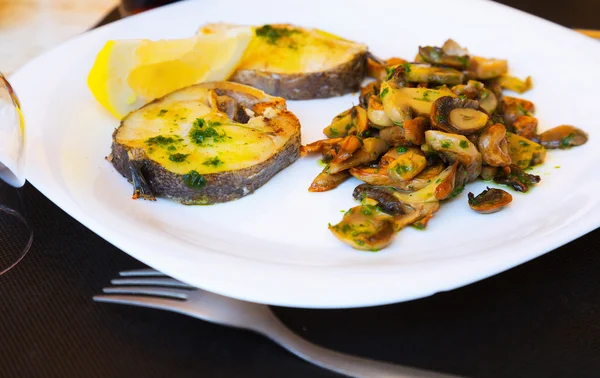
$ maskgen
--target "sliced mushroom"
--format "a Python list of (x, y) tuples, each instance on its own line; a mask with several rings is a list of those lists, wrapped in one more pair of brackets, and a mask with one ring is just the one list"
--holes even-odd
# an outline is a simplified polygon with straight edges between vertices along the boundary
[(504, 119), (504, 123), (508, 126), (512, 126), (514, 122), (518, 117), (523, 116), (531, 116), (535, 111), (535, 107), (533, 103), (527, 100), (522, 99), (508, 96), (503, 96), (501, 104), (501, 111)]
[(327, 137), (332, 138), (343, 137), (347, 135), (353, 126), (352, 117), (352, 113), (353, 107), (341, 113), (334, 117), (330, 125), (325, 128), (323, 132)]
[(308, 190), (311, 192), (322, 192), (331, 190), (337, 187), (352, 176), (346, 171), (339, 172), (335, 174), (328, 173), (326, 168), (313, 180)]
[(367, 138), (363, 140), (363, 145), (347, 159), (339, 163), (331, 163), (329, 166), (329, 173), (334, 174), (350, 168), (354, 167), (374, 161), (381, 155), (387, 151), (389, 147), (386, 142), (379, 138)]
[(397, 57), (393, 57), (384, 61), (374, 57), (371, 53), (367, 58), (367, 76), (371, 77), (378, 80), (384, 80), (388, 77), (390, 67), (396, 66), (407, 62), (405, 60)]
[(356, 187), (353, 192), (353, 197), (361, 202), (366, 198), (370, 198), (377, 201), (382, 210), (386, 213), (392, 215), (398, 215), (407, 213), (412, 210), (403, 203), (395, 196), (396, 190), (388, 187), (380, 186), (376, 186), (365, 184), (361, 184)]
[(477, 79), (489, 79), (498, 77), (508, 72), (508, 64), (507, 60), (493, 59), (484, 58), (482, 57), (472, 56), (469, 61), (468, 71), (473, 72)]
[(423, 47), (419, 47), (419, 54), (424, 61), (433, 64), (441, 65), (450, 67), (462, 70), (466, 69), (469, 65), (469, 55), (456, 55), (448, 54), (443, 48), (428, 46)]
[(420, 145), (425, 143), (425, 132), (429, 125), (429, 119), (421, 116), (420, 116), (410, 120), (406, 120), (403, 125), (404, 131), (404, 135), (407, 141), (415, 145)]
[(524, 169), (544, 162), (546, 155), (546, 149), (539, 144), (525, 138), (512, 133), (507, 132), (506, 136), (508, 143), (509, 153), (511, 158), (512, 164), (517, 166), (522, 169)]
[(400, 181), (407, 181), (412, 179), (418, 175), (427, 165), (427, 160), (420, 150), (412, 149), (400, 154), (388, 167), (388, 174), (393, 180)]
[(451, 167), (450, 173), (442, 180), (441, 178), (439, 184), (436, 188), (434, 194), (437, 200), (444, 200), (451, 196), (455, 188), (456, 180), (456, 176), (458, 168), (458, 161), (456, 161)]
[(517, 166), (513, 165), (508, 168), (500, 169), (494, 180), (497, 183), (506, 185), (511, 187), (515, 190), (521, 192), (527, 192), (530, 187), (540, 182), (541, 180), (540, 176), (529, 174), (525, 172)]
[(497, 167), (508, 166), (511, 164), (511, 157), (508, 150), (508, 143), (506, 137), (506, 129), (504, 125), (500, 124), (494, 124), (485, 130), (480, 136), (478, 140), (478, 148), (482, 156), (484, 162), (489, 165)]
[(504, 190), (488, 187), (483, 192), (476, 196), (471, 193), (468, 194), (468, 201), (470, 208), (481, 214), (490, 214), (499, 211), (512, 202), (512, 196)]
[(467, 99), (455, 98), (447, 96), (440, 98), (434, 102), (431, 110), (430, 119), (432, 128), (443, 131), (465, 135), (474, 134), (485, 127), (489, 118), (487, 114), (480, 110), (478, 101)]
[(512, 125), (514, 130), (516, 134), (529, 140), (536, 141), (538, 137), (537, 131), (538, 121), (535, 117), (527, 116), (518, 116)]
[(415, 63), (405, 64), (402, 66), (405, 70), (405, 77), (408, 82), (419, 83), (427, 83), (439, 85), (447, 85), (451, 86), (461, 84), (464, 80), (464, 76), (462, 72), (451, 68), (436, 67), (429, 64)]
[(368, 120), (371, 122), (373, 127), (378, 128), (383, 128), (393, 126), (394, 124), (390, 118), (386, 114), (383, 105), (378, 95), (377, 97), (374, 95), (369, 98), (368, 103), (368, 108), (367, 112)]
[(408, 87), (398, 88), (395, 92), (396, 96), (402, 97), (403, 101), (409, 105), (413, 112), (413, 116), (424, 116), (429, 117), (432, 108), (432, 104), (438, 99), (445, 96), (455, 97), (457, 96), (445, 86), (438, 89), (432, 89), (419, 87), (413, 88), (406, 88)]
[(343, 141), (344, 138), (332, 138), (328, 139), (319, 140), (303, 146), (301, 146), (300, 151), (303, 155), (311, 153), (324, 153), (328, 151), (336, 145)]
[(482, 170), (480, 176), (484, 181), (492, 181), (496, 175), (498, 171), (498, 169), (499, 168), (486, 165), (482, 165)]
[(387, 81), (382, 83), (380, 97), (385, 114), (393, 123), (402, 124), (405, 120), (412, 119), (412, 110), (406, 97), (399, 93), (397, 89)]
[(387, 173), (387, 169), (382, 167), (356, 167), (349, 170), (350, 174), (358, 179), (363, 181), (368, 184), (378, 186), (383, 186), (392, 187), (400, 190), (409, 191), (415, 191), (423, 188), (430, 183), (434, 177), (444, 170), (444, 166), (440, 163), (426, 167), (422, 172), (411, 180), (405, 181), (398, 181), (391, 179)]
[(332, 164), (338, 164), (348, 159), (356, 151), (361, 147), (363, 143), (361, 139), (354, 135), (350, 135), (345, 137), (343, 141), (339, 143), (340, 149), (336, 155), (331, 161)]
[(408, 141), (405, 136), (405, 129), (400, 126), (394, 126), (388, 127), (380, 130), (379, 137), (385, 141), (391, 146), (395, 147), (400, 146), (406, 146), (411, 144)]
[(573, 126), (567, 125), (561, 125), (544, 132), (539, 136), (540, 142), (545, 148), (555, 149), (557, 148), (564, 149), (576, 146), (579, 146), (586, 143), (588, 139), (588, 135), (582, 130)]
[(330, 225), (329, 229), (338, 239), (356, 249), (372, 251), (382, 249), (391, 243), (396, 232), (394, 218), (390, 215), (383, 212), (375, 205), (362, 205), (352, 208), (344, 215), (342, 221), (335, 225)]
[(372, 82), (361, 88), (359, 99), (360, 105), (364, 107), (364, 108), (368, 108), (368, 103), (371, 96), (375, 96), (378, 97), (380, 89), (381, 81), (376, 80)]
[(454, 155), (459, 162), (465, 166), (468, 174), (469, 182), (474, 180), (480, 175), (482, 164), (482, 156), (473, 143), (468, 140), (465, 136), (433, 130), (429, 130), (425, 132), (427, 145), (437, 152), (450, 153)]
[(492, 114), (498, 106), (498, 99), (494, 92), (489, 89), (485, 88), (483, 83), (470, 79), (466, 85), (463, 84), (452, 87), (452, 92), (459, 96), (463, 96), (467, 98), (477, 100), (481, 108), (485, 110), (488, 114)]
[(451, 39), (447, 39), (449, 40), (446, 40), (442, 47), (442, 49), (446, 54), (451, 55), (461, 56), (465, 56), (469, 55), (469, 53), (467, 49), (460, 46), (458, 43)]
[(502, 88), (506, 89), (511, 90), (520, 94), (521, 94), (529, 90), (533, 87), (531, 77), (529, 76), (524, 80), (519, 79), (519, 78), (504, 74), (495, 79), (495, 82), (499, 84)]

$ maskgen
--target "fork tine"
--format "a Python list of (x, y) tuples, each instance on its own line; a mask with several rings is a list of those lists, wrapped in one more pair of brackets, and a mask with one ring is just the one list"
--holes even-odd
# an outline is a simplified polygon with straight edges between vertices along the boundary
[(170, 278), (118, 278), (111, 280), (111, 284), (116, 285), (148, 285), (161, 286), (176, 287), (190, 289), (196, 289), (189, 285), (177, 280)]
[(152, 269), (138, 269), (134, 270), (129, 270), (120, 272), (119, 275), (125, 277), (149, 276), (166, 276), (165, 274), (159, 271)]
[(136, 286), (126, 286), (122, 287), (107, 287), (103, 289), (103, 292), (109, 294), (128, 294), (133, 295), (138, 294), (155, 296), (166, 297), (176, 299), (180, 299), (184, 300), (188, 298), (189, 291), (169, 288), (158, 287)]
[(165, 310), (169, 311), (182, 312), (182, 302), (178, 300), (161, 298), (156, 298), (140, 296), (122, 295), (97, 295), (93, 297), (94, 301), (98, 302), (120, 304), (124, 304), (143, 307)]

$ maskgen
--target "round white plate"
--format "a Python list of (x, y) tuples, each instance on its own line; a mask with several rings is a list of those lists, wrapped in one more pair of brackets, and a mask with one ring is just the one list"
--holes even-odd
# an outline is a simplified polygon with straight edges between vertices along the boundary
[[(241, 299), (278, 305), (322, 308), (368, 306), (409, 300), (460, 287), (521, 264), (587, 233), (600, 225), (600, 141), (597, 104), (600, 85), (600, 43), (543, 20), (492, 2), (466, 0), (390, 1), (339, 0), (304, 0), (280, 2), (219, 0), (179, 3), (120, 21), (81, 35), (29, 63), (11, 77), (24, 109), (28, 130), (28, 179), (51, 200), (94, 232), (139, 260), (178, 279), (207, 290)], [(171, 38), (191, 36), (202, 23), (221, 21), (245, 24), (289, 22), (308, 27), (318, 27), (356, 41), (366, 42), (377, 56), (413, 58), (419, 45), (439, 45), (449, 36), (480, 56), (508, 58), (513, 74), (534, 77), (535, 89), (524, 96), (535, 102), (542, 130), (561, 124), (573, 124), (589, 132), (590, 141), (582, 147), (566, 151), (549, 151), (547, 162), (535, 171), (544, 181), (527, 195), (515, 194), (511, 207), (494, 215), (479, 215), (468, 209), (466, 192), (480, 193), (486, 183), (472, 183), (461, 196), (442, 206), (425, 231), (404, 229), (389, 248), (377, 253), (356, 251), (338, 241), (327, 229), (328, 222), (337, 223), (342, 216), (340, 211), (356, 205), (351, 192), (359, 182), (354, 179), (327, 193), (308, 193), (307, 188), (321, 168), (314, 158), (302, 158), (253, 194), (233, 202), (211, 206), (188, 207), (161, 198), (155, 202), (131, 201), (132, 186), (104, 159), (110, 150), (111, 133), (119, 123), (96, 103), (86, 85), (86, 77), (96, 55), (107, 40), (125, 38)], [(335, 115), (357, 101), (356, 94), (338, 98), (297, 102), (289, 101), (288, 106), (301, 120), (304, 143), (323, 138), (321, 130)]]

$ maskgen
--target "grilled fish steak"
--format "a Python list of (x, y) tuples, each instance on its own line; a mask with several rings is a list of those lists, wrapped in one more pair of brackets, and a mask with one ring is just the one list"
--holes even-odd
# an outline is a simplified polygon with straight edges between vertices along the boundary
[(285, 100), (241, 84), (229, 82), (213, 82), (195, 85), (171, 93), (144, 106), (125, 117), (113, 134), (112, 151), (108, 158), (115, 168), (134, 185), (134, 198), (155, 199), (155, 196), (168, 198), (186, 204), (210, 204), (234, 200), (254, 192), (277, 173), (291, 164), (299, 157), (300, 137), (300, 124), (296, 116), (287, 110)]

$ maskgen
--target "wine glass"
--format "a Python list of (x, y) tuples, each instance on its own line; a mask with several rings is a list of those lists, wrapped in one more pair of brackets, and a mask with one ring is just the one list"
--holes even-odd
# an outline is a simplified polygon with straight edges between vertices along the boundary
[(0, 71), (0, 275), (5, 273), (19, 263), (29, 250), (33, 240), (33, 232), (25, 211), (22, 188), (25, 182), (25, 125), (20, 103), (10, 84)]

